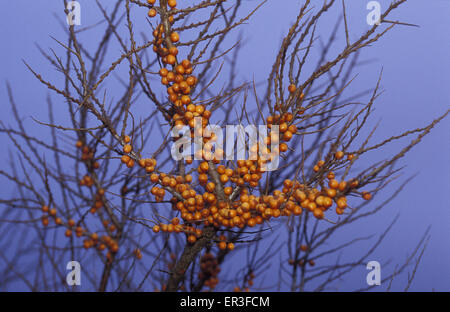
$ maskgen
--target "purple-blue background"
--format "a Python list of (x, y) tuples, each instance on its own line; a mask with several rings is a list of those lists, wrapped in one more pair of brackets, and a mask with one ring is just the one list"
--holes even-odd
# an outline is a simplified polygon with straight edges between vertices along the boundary
[[(409, 0), (390, 18), (420, 25), (420, 28), (401, 26), (396, 27), (375, 45), (363, 51), (361, 59), (373, 61), (369, 64), (359, 67), (357, 80), (352, 86), (356, 93), (374, 86), (382, 67), (384, 71), (382, 85), (386, 92), (378, 99), (373, 119), (374, 123), (382, 119), (375, 141), (402, 131), (423, 126), (450, 106), (450, 0)], [(413, 248), (426, 228), (431, 225), (431, 239), (411, 289), (427, 291), (450, 291), (450, 285), (450, 208), (448, 199), (450, 182), (449, 143), (450, 122), (445, 120), (398, 164), (405, 165), (406, 176), (418, 173), (416, 177), (396, 199), (378, 215), (370, 219), (370, 223), (364, 222), (354, 226), (348, 236), (378, 233), (399, 213), (400, 219), (384, 244), (375, 254), (372, 260), (384, 261), (392, 258), (394, 263), (400, 263)], [(11, 110), (8, 103), (5, 82), (9, 81), (14, 90), (16, 101), (29, 129), (43, 129), (33, 124), (29, 115), (46, 122), (47, 118), (45, 98), (49, 92), (25, 68), (22, 58), (51, 81), (57, 81), (62, 78), (42, 57), (36, 47), (36, 43), (45, 49), (52, 47), (62, 51), (49, 36), (65, 40), (65, 35), (53, 14), (64, 20), (62, 0), (25, 0), (5, 1), (0, 2), (0, 37), (2, 45), (0, 52), (0, 88), (1, 120), (7, 124), (11, 123)], [(239, 58), (242, 79), (264, 80), (271, 67), (281, 39), (296, 16), (301, 1), (289, 0), (269, 0), (241, 30), (246, 43)], [(350, 38), (354, 39), (369, 27), (366, 23), (366, 0), (347, 1), (347, 12), (350, 30)], [(82, 26), (91, 25), (99, 21), (98, 10), (93, 0), (79, 0), (82, 6)], [(362, 268), (342, 281), (342, 290), (364, 287), (366, 269)], [(321, 34), (328, 35), (336, 23), (337, 15), (332, 10), (321, 23)], [(11, 187), (3, 185), (0, 191), (0, 198), (10, 194)], [(0, 135), (0, 144), (7, 147), (12, 146), (5, 135)], [(249, 11), (259, 2), (254, 0), (244, 2)], [(104, 6), (112, 7), (114, 0), (100, 0)], [(136, 29), (148, 29), (144, 23), (135, 22)], [(385, 148), (384, 153), (395, 152), (399, 146)], [(8, 153), (1, 153), (0, 159), (4, 165), (8, 157)], [(95, 44), (98, 39), (92, 36), (82, 38)], [(351, 253), (360, 254), (358, 250), (351, 250), (346, 256), (351, 258)], [(390, 1), (381, 0), (382, 8), (386, 7)], [(338, 39), (343, 40), (344, 32), (340, 31)], [(62, 99), (53, 95), (56, 104)], [(320, 5), (323, 1), (311, 1)]]

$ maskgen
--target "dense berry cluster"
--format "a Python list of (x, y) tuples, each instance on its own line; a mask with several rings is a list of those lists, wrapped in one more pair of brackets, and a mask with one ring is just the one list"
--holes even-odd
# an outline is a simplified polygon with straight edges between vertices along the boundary
[[(192, 138), (200, 131), (199, 135), (203, 138), (204, 147), (195, 159), (203, 159), (196, 168), (196, 177), (189, 174), (182, 176), (174, 176), (155, 171), (156, 161), (152, 159), (139, 159), (139, 163), (150, 175), (150, 179), (154, 186), (150, 189), (157, 202), (163, 201), (167, 193), (171, 194), (172, 209), (178, 211), (181, 218), (174, 218), (168, 224), (159, 223), (153, 226), (153, 232), (184, 233), (189, 243), (195, 243), (203, 234), (201, 226), (213, 226), (217, 228), (242, 228), (246, 226), (252, 227), (281, 216), (301, 215), (304, 208), (319, 219), (324, 218), (324, 212), (336, 204), (336, 214), (342, 214), (348, 205), (345, 194), (358, 186), (357, 180), (347, 181), (337, 181), (333, 172), (327, 172), (328, 184), (320, 187), (310, 187), (288, 179), (284, 181), (282, 190), (276, 190), (270, 195), (256, 196), (252, 190), (257, 187), (265, 171), (265, 164), (279, 154), (288, 151), (288, 143), (298, 131), (293, 113), (284, 112), (281, 105), (275, 106), (275, 113), (266, 118), (268, 128), (273, 129), (274, 125), (278, 126), (279, 134), (272, 131), (265, 141), (265, 145), (262, 151), (257, 143), (250, 147), (250, 152), (257, 156), (248, 160), (240, 160), (228, 167), (219, 163), (224, 151), (217, 149), (213, 152), (214, 133), (208, 133), (207, 127), (212, 113), (203, 105), (194, 103), (191, 97), (197, 83), (197, 78), (193, 75), (194, 65), (187, 59), (179, 60), (179, 52), (176, 46), (180, 39), (179, 34), (170, 30), (173, 19), (169, 12), (176, 7), (176, 1), (168, 1), (166, 11), (169, 15), (168, 23), (161, 22), (153, 31), (154, 42), (153, 49), (164, 66), (160, 70), (161, 84), (166, 87), (169, 101), (173, 106), (171, 121), (173, 127), (180, 129), (186, 126), (190, 128)], [(129, 137), (125, 137), (124, 141), (122, 162), (132, 168), (135, 161), (129, 155), (132, 151)], [(226, 241), (225, 235), (217, 239), (218, 248), (234, 250), (234, 244)], [(300, 100), (304, 99), (304, 93), (298, 94), (296, 86), (292, 84), (287, 89), (292, 95), (297, 94)], [(149, 17), (156, 17), (159, 13), (156, 8), (151, 7), (148, 13)], [(325, 162), (320, 160), (314, 168), (315, 173), (320, 171)], [(341, 160), (345, 154), (341, 151), (335, 153), (335, 160)], [(196, 128), (196, 117), (200, 118), (201, 127)], [(193, 164), (192, 159), (186, 159), (184, 164), (189, 165)], [(370, 193), (363, 193), (364, 199), (370, 199)], [(198, 182), (203, 190), (192, 187)], [(303, 114), (303, 110), (299, 109), (295, 114)], [(156, 1), (147, 1), (152, 6)], [(349, 161), (354, 155), (347, 155)]]
[[(171, 125), (177, 129), (188, 127), (193, 138), (200, 130), (199, 136), (203, 138), (204, 147), (195, 159), (204, 159), (197, 164), (191, 159), (184, 159), (184, 165), (197, 165), (190, 174), (176, 175), (167, 174), (157, 170), (157, 160), (150, 158), (143, 158), (134, 151), (132, 139), (127, 134), (121, 139), (122, 151), (121, 162), (129, 168), (133, 168), (136, 163), (145, 171), (153, 185), (149, 191), (157, 202), (162, 202), (168, 193), (173, 210), (177, 211), (179, 216), (172, 219), (167, 223), (157, 222), (153, 227), (153, 233), (184, 233), (188, 243), (194, 243), (203, 236), (203, 227), (212, 226), (218, 229), (254, 227), (275, 218), (282, 216), (298, 216), (305, 210), (310, 212), (318, 219), (324, 219), (324, 213), (334, 205), (337, 215), (343, 214), (348, 205), (346, 195), (358, 188), (358, 180), (338, 181), (334, 172), (328, 170), (324, 160), (319, 160), (312, 170), (327, 177), (319, 186), (313, 187), (288, 179), (284, 180), (282, 189), (273, 191), (270, 195), (255, 195), (255, 191), (266, 170), (265, 165), (280, 154), (288, 151), (288, 143), (298, 131), (293, 113), (284, 112), (281, 105), (275, 106), (275, 112), (266, 119), (267, 127), (273, 130), (276, 125), (279, 132), (271, 131), (260, 150), (260, 144), (250, 145), (250, 154), (255, 156), (248, 160), (238, 160), (234, 163), (221, 164), (223, 150), (213, 148), (216, 137), (207, 127), (212, 113), (203, 104), (193, 103), (192, 94), (197, 84), (197, 78), (193, 75), (194, 65), (187, 59), (180, 60), (177, 45), (180, 39), (178, 33), (171, 31), (170, 26), (173, 21), (170, 11), (176, 7), (176, 1), (167, 1), (169, 18), (167, 23), (161, 22), (153, 32), (154, 41), (153, 49), (164, 65), (159, 71), (161, 83), (167, 90), (168, 100), (172, 105), (170, 119)], [(77, 237), (84, 237), (83, 247), (87, 249), (94, 247), (101, 251), (108, 249), (109, 255), (118, 251), (119, 247), (113, 236), (116, 226), (102, 219), (102, 223), (107, 234), (100, 237), (95, 233), (90, 233), (72, 219), (65, 222), (57, 215), (56, 209), (43, 206), (42, 224), (47, 227), (51, 218), (58, 225), (67, 227), (65, 235), (71, 238), (73, 230)], [(88, 169), (96, 169), (101, 166), (94, 159), (95, 151), (79, 140), (75, 146), (81, 150), (81, 160), (86, 164)], [(105, 205), (105, 189), (99, 188), (95, 193), (90, 211), (94, 215)], [(223, 236), (214, 238), (220, 250), (232, 250), (236, 247)], [(355, 155), (337, 151), (332, 158), (337, 162), (353, 161)], [(95, 187), (95, 182), (92, 173), (84, 175), (80, 182), (80, 186)], [(288, 88), (289, 92), (303, 100), (305, 94), (299, 93), (295, 85), (291, 84)], [(211, 288), (215, 285), (215, 276), (205, 271), (202, 276), (207, 277)], [(213, 261), (205, 254), (204, 265), (211, 269)], [(148, 13), (149, 17), (157, 17), (158, 11), (152, 6)], [(134, 254), (137, 259), (143, 258), (140, 249), (135, 249)], [(360, 193), (365, 200), (371, 200), (371, 194), (367, 192)], [(294, 114), (303, 114), (303, 110), (297, 110)], [(151, 6), (157, 1), (149, 0)], [(200, 127), (195, 123), (200, 119)]]
[(204, 285), (210, 288), (210, 289), (214, 289), (219, 282), (218, 275), (220, 272), (220, 268), (217, 260), (213, 254), (209, 253), (205, 253), (200, 260), (200, 271), (198, 275), (199, 280), (204, 281)]

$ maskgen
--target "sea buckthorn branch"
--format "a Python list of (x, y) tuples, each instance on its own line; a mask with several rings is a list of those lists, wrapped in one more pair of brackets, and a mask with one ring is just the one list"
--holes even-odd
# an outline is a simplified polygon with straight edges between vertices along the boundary
[[(338, 56), (334, 60), (330, 61), (323, 65), (310, 76), (299, 88), (299, 90), (305, 90), (307, 87), (311, 88), (312, 82), (317, 81), (319, 77), (326, 73), (332, 68), (351, 54), (375, 42), (379, 39), (397, 24), (392, 24), (384, 29), (380, 33), (376, 33), (376, 31), (380, 26), (376, 24), (364, 34), (357, 40), (349, 46), (346, 46)], [(380, 18), (382, 22), (391, 12), (407, 1), (408, 0), (399, 0), (391, 3), (390, 5), (381, 16)]]
[[(55, 208), (50, 209), (48, 208), (43, 208), (44, 212), (49, 212), (54, 219), (57, 225), (73, 226), (73, 220), (68, 220), (71, 222), (66, 223), (59, 217), (55, 214)], [(48, 175), (51, 174), (57, 181), (59, 177), (56, 177), (53, 173), (53, 171), (46, 169), (45, 174), (45, 179), (44, 183), (47, 187), (48, 191)], [(92, 176), (87, 176), (86, 174), (85, 178), (87, 179), (81, 181), (84, 184), (93, 185), (93, 180)], [(86, 166), (88, 167), (88, 171), (95, 169), (90, 162), (86, 162)], [(27, 136), (22, 136), (28, 144), (33, 151), (33, 147), (31, 146)], [(33, 167), (33, 161), (26, 156), (25, 158)], [(71, 230), (67, 228), (66, 236), (71, 236)], [(65, 73), (66, 79), (66, 87), (69, 80), (69, 76)], [(88, 128), (84, 129), (83, 128), (73, 129), (79, 131), (89, 130)], [(80, 235), (85, 235), (81, 230), (79, 231), (77, 226), (77, 234), (80, 233)], [(43, 218), (44, 225), (48, 222), (48, 218)], [(82, 75), (77, 75), (78, 78), (85, 79)], [(64, 188), (68, 186), (64, 183), (60, 185)], [(54, 133), (52, 131), (54, 142), (56, 138)], [(82, 112), (82, 121), (85, 115), (84, 112)], [(58, 149), (54, 148), (55, 153), (59, 152)], [(91, 244), (86, 241), (85, 246)], [(52, 198), (52, 193), (49, 193), (50, 198)], [(46, 168), (45, 162), (42, 167)], [(70, 100), (74, 100), (68, 97), (66, 97)], [(53, 199), (50, 199), (50, 202), (53, 202)], [(71, 192), (74, 190), (67, 189)], [(54, 130), (55, 128), (53, 125), (52, 129)], [(21, 149), (18, 144), (19, 151)], [(20, 183), (17, 185), (25, 185)], [(21, 119), (17, 118), (18, 122)], [(37, 159), (41, 159), (37, 156), (36, 157)], [(97, 163), (92, 163), (96, 166)], [(57, 171), (60, 170), (60, 166)], [(41, 172), (38, 169), (37, 172)], [(63, 183), (62, 179), (60, 183)], [(38, 140), (33, 140), (36, 142)], [(83, 157), (85, 155), (83, 152)], [(100, 245), (100, 249), (101, 247), (103, 245)], [(73, 118), (72, 116), (72, 120), (74, 120)], [(34, 192), (37, 194), (39, 193)], [(34, 168), (37, 169), (37, 167)], [(95, 175), (94, 178), (95, 181)], [(64, 92), (59, 92), (62, 93)]]
[[(341, 135), (343, 135), (357, 119), (358, 116), (357, 116), (350, 122), (348, 122), (346, 127), (341, 131)], [(350, 163), (354, 163), (358, 156), (353, 153), (349, 153), (348, 155), (349, 155), (351, 159), (349, 159)], [(363, 196), (366, 200), (370, 199), (371, 197), (370, 193), (364, 192), (363, 193), (362, 192)], [(362, 128), (362, 125), (358, 125), (359, 129), (356, 131), (356, 135), (353, 135), (352, 133), (352, 140), (355, 138), (358, 133), (360, 128)], [(346, 192), (349, 190), (347, 186), (342, 189), (342, 195), (345, 195), (345, 191)], [(393, 173), (394, 172), (391, 172), (386, 175), (380, 178), (380, 180), (383, 180)], [(342, 151), (339, 151), (339, 154), (343, 154), (341, 155), (343, 156), (339, 155), (338, 158), (342, 158), (344, 155)], [(313, 171), (321, 171), (320, 165), (316, 165), (317, 168), (318, 169)], [(290, 91), (292, 92), (296, 92), (296, 88), (292, 87)], [(370, 103), (369, 108), (368, 110), (367, 108), (367, 112), (366, 117), (370, 111), (370, 107), (372, 103)], [(346, 202), (344, 201), (342, 201), (342, 205), (343, 207), (346, 206)], [(365, 185), (366, 184), (359, 183), (359, 186), (357, 187), (361, 187)], [(342, 196), (340, 195), (341, 193), (340, 192), (336, 192), (336, 196)], [(310, 183), (314, 182), (316, 178), (312, 178), (312, 180)], [(337, 141), (337, 144), (335, 145), (335, 149), (337, 146), (339, 141)], [(316, 174), (317, 177), (320, 177), (320, 174)], [(374, 37), (377, 39), (380, 37), (378, 36)], [(371, 102), (373, 102), (374, 98), (372, 98)], [(355, 183), (359, 181), (355, 179)], [(280, 65), (281, 64), (284, 62), (280, 61)], [(375, 91), (375, 92), (375, 94), (378, 87), (378, 85)], [(361, 111), (363, 112), (366, 110), (365, 109)], [(323, 166), (324, 164), (322, 163), (321, 165)], [(324, 167), (322, 168), (328, 168), (326, 167), (328, 166)], [(354, 182), (353, 182), (348, 185), (350, 185)], [(366, 120), (364, 120), (363, 125), (365, 121)], [(391, 164), (393, 163), (389, 163), (389, 165)], [(375, 181), (375, 178), (374, 180), (371, 181)], [(384, 34), (384, 33), (385, 32), (381, 33)], [(342, 69), (338, 70), (341, 71), (341, 70)], [(278, 97), (277, 100), (279, 100)], [(399, 4), (398, 2), (397, 5)]]

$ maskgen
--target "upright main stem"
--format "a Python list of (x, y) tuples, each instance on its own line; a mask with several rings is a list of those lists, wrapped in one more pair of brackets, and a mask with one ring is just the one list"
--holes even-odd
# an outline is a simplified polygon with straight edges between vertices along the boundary
[(176, 292), (178, 289), (180, 284), (184, 277), (186, 272), (191, 264), (204, 247), (211, 241), (215, 234), (214, 227), (211, 226), (204, 229), (202, 237), (195, 242), (195, 243), (191, 245), (187, 244), (184, 249), (182, 254), (180, 258), (172, 271), (167, 284), (166, 291), (169, 292)]

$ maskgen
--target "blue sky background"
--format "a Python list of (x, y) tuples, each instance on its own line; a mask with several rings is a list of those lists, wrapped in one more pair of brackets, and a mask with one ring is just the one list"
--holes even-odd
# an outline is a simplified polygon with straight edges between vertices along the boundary
[[(382, 121), (374, 142), (405, 130), (424, 126), (447, 109), (450, 103), (450, 0), (409, 0), (389, 19), (399, 19), (404, 22), (421, 25), (417, 27), (398, 26), (373, 46), (364, 50), (361, 59), (372, 61), (358, 68), (358, 78), (351, 87), (357, 92), (375, 86), (379, 72), (383, 68), (382, 86), (385, 91), (378, 100), (372, 122)], [(395, 215), (400, 214), (400, 219), (381, 248), (377, 250), (372, 260), (384, 261), (392, 258), (394, 263), (400, 263), (414, 247), (427, 227), (431, 225), (431, 239), (411, 290), (434, 291), (450, 291), (450, 207), (448, 198), (450, 189), (449, 139), (450, 121), (446, 119), (399, 163), (405, 166), (405, 177), (418, 173), (416, 177), (395, 200), (379, 214), (366, 222), (356, 225), (350, 229), (361, 235), (379, 232), (386, 227)], [(22, 58), (50, 80), (55, 81), (61, 77), (42, 57), (36, 47), (36, 43), (45, 49), (52, 48), (62, 51), (50, 37), (64, 39), (65, 35), (54, 15), (64, 20), (62, 0), (24, 0), (4, 1), (0, 3), (0, 36), (2, 44), (0, 51), (0, 90), (1, 120), (8, 125), (12, 117), (5, 86), (6, 80), (12, 85), (16, 102), (30, 130), (42, 131), (28, 117), (32, 116), (39, 120), (47, 120), (45, 99), (49, 91), (31, 75), (22, 62)], [(296, 16), (301, 1), (289, 0), (269, 0), (241, 30), (245, 43), (238, 61), (242, 80), (265, 80), (270, 70), (281, 39)], [(346, 1), (351, 40), (370, 27), (366, 23), (366, 0)], [(88, 26), (99, 21), (99, 13), (93, 0), (79, 0), (82, 6), (82, 24)], [(342, 281), (342, 290), (364, 287), (366, 270), (363, 268)], [(338, 16), (336, 9), (327, 14), (320, 27), (320, 34), (324, 36), (332, 31)], [(398, 150), (398, 144), (385, 149), (381, 157)], [(7, 147), (11, 145), (6, 136), (0, 135), (1, 146)], [(258, 0), (248, 0), (244, 6), (250, 10), (257, 4)], [(10, 193), (11, 187), (5, 185), (0, 191), (0, 197)], [(136, 29), (147, 29), (143, 21), (135, 22)], [(1, 153), (0, 159), (6, 167), (8, 154)], [(114, 0), (100, 0), (103, 5), (111, 7)], [(94, 44), (98, 38), (90, 36), (82, 39)], [(390, 1), (381, 0), (382, 8), (386, 7)], [(356, 255), (360, 250), (352, 250), (346, 256), (351, 258), (353, 251)], [(344, 40), (344, 32), (339, 32), (339, 40)], [(354, 233), (344, 233), (350, 238)], [(52, 95), (56, 104), (58, 98)], [(321, 1), (312, 1), (320, 5)]]

